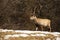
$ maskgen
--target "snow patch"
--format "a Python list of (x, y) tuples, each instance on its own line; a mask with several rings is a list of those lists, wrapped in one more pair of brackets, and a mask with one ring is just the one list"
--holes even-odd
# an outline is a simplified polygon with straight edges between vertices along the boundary
[(44, 34), (36, 34), (36, 36), (47, 36)]
[(1, 32), (8, 32), (12, 31), (11, 32), (15, 30), (9, 30), (5, 29), (4, 31), (2, 28)]
[(9, 39), (11, 37), (21, 37), (19, 36), (23, 37), (26, 37), (30, 35), (24, 34), (15, 34), (13, 35), (5, 35), (4, 39)]
[(57, 36), (56, 40), (60, 40), (59, 36), (58, 38)]
[(5, 39), (9, 39), (9, 37), (13, 36), (11, 35), (7, 35), (3, 38)]

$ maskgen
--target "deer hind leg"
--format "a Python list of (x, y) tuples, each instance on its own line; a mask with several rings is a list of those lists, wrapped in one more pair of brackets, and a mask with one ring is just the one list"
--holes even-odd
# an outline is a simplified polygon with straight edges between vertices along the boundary
[(51, 31), (51, 26), (50, 28), (50, 33)]
[(49, 23), (50, 33), (51, 31), (51, 27)]

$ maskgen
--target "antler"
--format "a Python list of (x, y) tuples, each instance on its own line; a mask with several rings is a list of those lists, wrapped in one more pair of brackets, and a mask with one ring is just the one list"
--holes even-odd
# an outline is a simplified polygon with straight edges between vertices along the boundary
[(35, 12), (36, 8), (35, 6), (33, 13), (34, 16), (35, 14)]

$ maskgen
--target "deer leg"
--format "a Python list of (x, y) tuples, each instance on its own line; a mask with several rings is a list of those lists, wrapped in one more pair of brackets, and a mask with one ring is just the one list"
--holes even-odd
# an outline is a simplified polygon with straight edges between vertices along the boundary
[(51, 31), (51, 25), (49, 23), (50, 33)]
[(49, 26), (50, 31), (51, 33), (51, 26)]
[(51, 26), (50, 28), (50, 33), (51, 31)]
[(36, 32), (38, 29), (38, 27), (36, 27)]
[(43, 26), (41, 26), (42, 32), (43, 30)]

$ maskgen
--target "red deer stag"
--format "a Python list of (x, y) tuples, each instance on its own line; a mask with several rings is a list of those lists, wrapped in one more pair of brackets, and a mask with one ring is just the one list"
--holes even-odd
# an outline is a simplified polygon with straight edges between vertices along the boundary
[[(37, 18), (36, 16), (32, 16), (31, 15), (30, 20), (34, 20), (37, 24), (41, 25), (41, 28), (43, 32), (43, 27), (48, 27), (50, 30), (51, 33), (51, 25), (50, 27), (51, 20), (47, 19)], [(37, 27), (36, 30), (38, 29)]]

